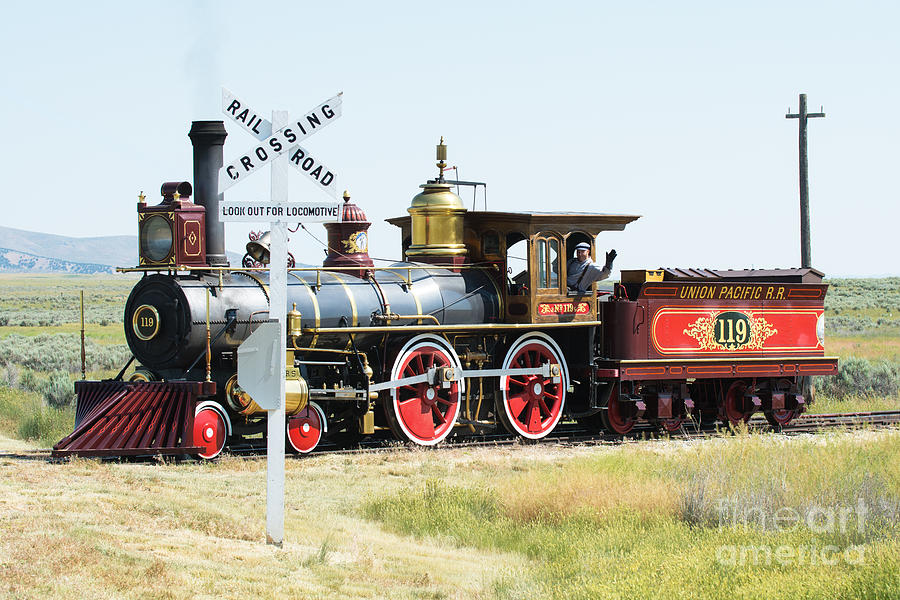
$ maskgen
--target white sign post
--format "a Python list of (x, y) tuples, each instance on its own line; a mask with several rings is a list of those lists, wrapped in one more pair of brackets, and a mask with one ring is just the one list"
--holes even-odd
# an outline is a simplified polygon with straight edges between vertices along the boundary
[[(262, 166), (271, 164), (271, 202), (224, 202), (220, 204), (220, 221), (269, 222), (271, 235), (269, 279), (270, 298), (269, 323), (262, 325), (266, 330), (250, 336), (238, 350), (239, 364), (239, 384), (249, 383), (248, 392), (254, 395), (252, 388), (272, 397), (253, 398), (259, 405), (267, 410), (267, 493), (266, 536), (268, 544), (282, 546), (284, 530), (285, 438), (286, 425), (285, 398), (287, 288), (287, 223), (337, 221), (340, 217), (339, 203), (288, 203), (288, 165), (293, 165), (317, 184), (319, 188), (332, 196), (337, 197), (334, 172), (299, 145), (299, 141), (308, 137), (341, 115), (341, 93), (326, 101), (293, 122), (286, 111), (273, 111), (271, 123), (261, 118), (257, 113), (223, 87), (223, 112), (262, 142), (225, 167), (220, 173), (219, 190), (223, 191), (241, 181)], [(241, 356), (246, 356), (253, 369), (259, 368), (259, 359), (271, 360), (271, 367), (263, 371), (273, 375), (277, 381), (266, 384), (260, 381), (259, 373), (242, 376)], [(278, 347), (273, 350), (270, 345), (274, 335)]]

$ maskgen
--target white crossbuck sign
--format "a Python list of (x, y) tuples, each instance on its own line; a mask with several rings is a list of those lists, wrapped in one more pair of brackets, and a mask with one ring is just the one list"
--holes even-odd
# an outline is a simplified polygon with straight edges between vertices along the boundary
[(223, 167), (219, 177), (219, 190), (223, 191), (242, 180), (280, 155), (286, 154), (290, 164), (313, 181), (321, 189), (333, 197), (338, 197), (334, 172), (299, 143), (340, 117), (342, 113), (342, 93), (337, 94), (296, 119), (288, 119), (287, 124), (273, 132), (272, 123), (261, 116), (247, 104), (223, 87), (222, 92), (223, 112), (259, 140), (259, 144), (245, 152), (235, 160)]
[[(270, 122), (223, 87), (223, 112), (255, 137), (260, 143), (223, 168), (219, 177), (219, 190), (223, 191), (246, 178), (261, 167), (271, 164), (271, 201), (233, 201), (220, 203), (219, 221), (271, 222), (271, 260), (269, 272), (269, 318), (275, 323), (266, 323), (252, 334), (238, 350), (238, 382), (252, 391), (257, 404), (267, 410), (267, 497), (266, 526), (267, 542), (280, 546), (284, 536), (285, 426), (285, 379), (281, 375), (286, 363), (287, 265), (287, 222), (321, 221), (339, 221), (341, 210), (338, 202), (305, 203), (288, 201), (288, 162), (335, 199), (336, 195), (335, 173), (298, 143), (341, 116), (341, 93), (327, 100), (297, 119), (291, 119), (286, 111), (273, 111)], [(259, 366), (267, 362), (269, 369)]]

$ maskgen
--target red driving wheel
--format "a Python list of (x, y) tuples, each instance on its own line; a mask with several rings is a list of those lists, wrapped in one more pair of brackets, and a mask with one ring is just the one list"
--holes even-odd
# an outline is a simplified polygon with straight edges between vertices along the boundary
[[(446, 438), (452, 431), (458, 415), (462, 388), (459, 381), (453, 381), (446, 387), (440, 382), (417, 381), (394, 388), (385, 403), (385, 411), (390, 426), (396, 437), (419, 445), (428, 446), (437, 444)], [(431, 335), (422, 335), (408, 342), (396, 359), (392, 372), (392, 380), (406, 379), (433, 373), (433, 369), (459, 368), (460, 364), (455, 354), (441, 339)]]
[(501, 376), (502, 409), (497, 411), (504, 425), (509, 431), (530, 439), (540, 439), (549, 434), (559, 422), (562, 415), (568, 383), (567, 371), (563, 356), (555, 342), (545, 334), (531, 334), (519, 339), (510, 349), (503, 364), (503, 369), (534, 369), (548, 365), (557, 372), (548, 376), (541, 374), (514, 374)]

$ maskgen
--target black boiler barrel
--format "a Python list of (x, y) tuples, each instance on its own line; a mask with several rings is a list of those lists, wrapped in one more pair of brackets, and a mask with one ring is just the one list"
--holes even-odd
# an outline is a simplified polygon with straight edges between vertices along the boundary
[[(375, 283), (338, 272), (290, 272), (288, 279), (288, 310), (295, 304), (301, 314), (302, 328), (326, 328), (383, 325), (377, 316), (385, 312), (388, 304), (391, 313), (398, 315), (433, 315), (440, 324), (493, 323), (500, 319), (500, 294), (495, 282), (481, 270), (464, 270), (458, 273), (433, 267), (406, 270), (407, 263), (397, 263), (401, 270), (376, 270)], [(157, 370), (187, 367), (205, 349), (206, 295), (210, 294), (211, 331), (216, 334), (226, 322), (226, 313), (233, 310), (238, 318), (235, 326), (217, 340), (212, 348), (213, 354), (235, 350), (269, 315), (268, 273), (263, 272), (236, 272), (224, 277), (221, 288), (217, 277), (175, 277), (155, 274), (144, 278), (133, 289), (126, 305), (125, 332), (131, 350), (142, 365)], [(346, 347), (347, 337), (341, 334), (305, 334), (299, 341), (300, 346)], [(155, 315), (158, 321), (157, 331), (151, 336), (136, 325), (142, 316)], [(429, 317), (421, 320), (408, 318), (390, 323), (401, 335), (405, 324), (435, 324)], [(382, 335), (357, 333), (353, 339), (362, 348), (378, 341)]]

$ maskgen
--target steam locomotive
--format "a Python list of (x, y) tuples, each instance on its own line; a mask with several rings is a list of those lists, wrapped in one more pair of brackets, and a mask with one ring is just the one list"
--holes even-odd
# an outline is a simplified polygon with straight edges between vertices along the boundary
[[(674, 433), (686, 423), (740, 423), (759, 411), (777, 428), (804, 411), (810, 399), (809, 377), (836, 373), (838, 359), (824, 356), (824, 299), (827, 287), (816, 269), (741, 270), (663, 269), (625, 271), (613, 291), (570, 291), (566, 286), (565, 263), (580, 242), (593, 246), (600, 233), (622, 230), (639, 216), (597, 213), (468, 211), (443, 175), (446, 146), (438, 145), (438, 176), (422, 185), (405, 215), (387, 220), (401, 230), (403, 261), (377, 267), (367, 253), (369, 221), (345, 193), (341, 221), (326, 224), (329, 245), (323, 266), (289, 269), (285, 380), (286, 446), (297, 453), (309, 453), (327, 438), (340, 444), (388, 431), (399, 440), (429, 447), (449, 438), (502, 430), (527, 439), (543, 439), (565, 420), (623, 435), (644, 422)], [(144, 274), (127, 299), (124, 318), (126, 339), (138, 366), (127, 381), (123, 370), (115, 380), (78, 382), (75, 430), (53, 448), (56, 455), (192, 454), (211, 460), (229, 446), (264, 444), (266, 413), (240, 385), (237, 378), (238, 348), (259, 325), (279, 316), (270, 314), (266, 238), (251, 242), (242, 268), (231, 267), (226, 259), (217, 180), (226, 132), (221, 121), (196, 121), (189, 134), (194, 147), (194, 182), (163, 183), (159, 205), (138, 201), (139, 266), (125, 270)], [(514, 274), (516, 249), (524, 251), (525, 270)]]

